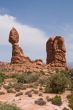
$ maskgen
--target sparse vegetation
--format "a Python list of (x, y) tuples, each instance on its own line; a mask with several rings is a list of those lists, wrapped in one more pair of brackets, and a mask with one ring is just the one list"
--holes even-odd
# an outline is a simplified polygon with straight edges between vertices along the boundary
[(73, 91), (73, 69), (69, 69), (65, 71), (64, 72), (64, 73), (66, 76), (70, 81), (70, 90)]
[(27, 88), (27, 86), (22, 84), (23, 83), (15, 83), (14, 85), (14, 89), (17, 91), (23, 90)]
[(20, 110), (20, 108), (19, 108), (15, 105), (12, 104), (12, 105), (4, 103), (0, 103), (0, 110)]
[[(25, 92), (25, 95), (29, 96), (27, 97), (31, 97), (35, 94), (42, 97), (43, 95), (44, 97), (43, 93), (45, 89), (45, 92), (50, 93), (61, 93), (65, 91), (65, 87), (67, 89), (69, 82), (69, 80), (71, 80), (70, 84), (71, 88), (72, 88), (73, 88), (72, 83), (73, 83), (73, 79), (72, 74), (71, 74), (73, 70), (72, 70), (70, 74), (70, 71), (57, 71), (56, 73), (48, 75), (36, 73), (26, 72), (25, 73), (23, 72), (19, 74), (16, 73), (15, 75), (7, 77), (6, 75), (2, 74), (0, 76), (0, 81), (1, 87), (5, 88), (8, 93), (15, 93), (15, 97), (17, 97), (21, 95), (23, 95), (23, 91), (20, 90), (24, 90), (27, 89), (28, 91)], [(62, 105), (62, 101), (60, 96), (57, 95), (53, 98), (49, 98), (49, 94), (46, 98), (46, 102), (44, 99), (43, 101), (43, 98), (40, 98), (35, 101), (35, 104), (41, 105), (41, 106), (46, 104), (47, 103), (45, 102), (49, 103), (49, 101), (53, 103), (52, 104), (60, 106)], [(73, 95), (69, 96), (68, 97), (69, 103), (69, 107), (73, 110)], [(15, 108), (5, 108), (7, 109), (2, 108), (1, 110), (21, 110), (18, 108), (19, 109)], [(8, 81), (13, 81), (11, 82), (6, 83), (8, 84), (2, 82), (5, 81), (3, 82)], [(0, 92), (0, 95), (3, 95), (4, 93), (5, 92)], [(66, 108), (62, 109), (65, 110), (69, 110)], [(5, 105), (1, 104), (4, 106), (8, 106), (9, 105)], [(12, 78), (8, 80), (6, 78)], [(28, 89), (26, 88), (29, 88), (29, 91)], [(69, 89), (71, 90), (73, 89)]]
[(7, 93), (17, 93), (11, 88), (9, 89), (7, 89)]
[(57, 73), (56, 73), (52, 75), (49, 77), (45, 88), (45, 92), (49, 93), (47, 92), (56, 93), (64, 92), (67, 85), (67, 81), (68, 81), (65, 75), (63, 74), (65, 73), (59, 72)]
[(61, 104), (62, 106), (62, 102), (61, 97), (56, 95), (55, 97), (51, 99), (52, 103), (52, 104), (60, 106)]
[(17, 77), (16, 76), (18, 83), (31, 83), (37, 81), (39, 77), (39, 74), (28, 72), (26, 73), (19, 74)]
[(40, 76), (38, 80), (39, 84), (44, 85), (46, 85), (47, 80), (48, 82), (48, 77), (44, 75), (41, 75), (41, 78)]
[(73, 94), (71, 95), (70, 95), (67, 97), (69, 102), (69, 107), (73, 110)]
[(6, 77), (6, 75), (1, 72), (0, 73), (0, 83), (4, 83), (3, 82)]
[(64, 107), (63, 110), (70, 110), (68, 108)]

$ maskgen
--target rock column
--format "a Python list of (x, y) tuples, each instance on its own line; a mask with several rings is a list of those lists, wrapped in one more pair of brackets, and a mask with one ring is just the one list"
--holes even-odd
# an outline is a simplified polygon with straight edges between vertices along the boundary
[(47, 64), (51, 64), (52, 66), (59, 67), (66, 67), (67, 66), (66, 61), (66, 50), (64, 42), (64, 38), (60, 36), (56, 36), (55, 38), (49, 38), (49, 39), (46, 44), (46, 49), (47, 55), (46, 62)]
[(22, 63), (26, 63), (24, 62), (31, 60), (29, 58), (25, 57), (23, 51), (21, 47), (19, 47), (19, 35), (16, 29), (13, 27), (10, 32), (9, 35), (9, 41), (12, 45), (12, 54), (11, 63), (17, 63), (21, 64)]

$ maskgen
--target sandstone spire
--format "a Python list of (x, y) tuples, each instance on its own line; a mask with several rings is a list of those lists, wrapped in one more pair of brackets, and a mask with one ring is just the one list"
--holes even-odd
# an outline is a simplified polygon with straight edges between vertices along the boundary
[(64, 42), (64, 38), (60, 36), (56, 36), (55, 38), (49, 38), (49, 39), (46, 44), (46, 50), (47, 54), (46, 63), (49, 64), (50, 64), (57, 67), (66, 67), (66, 50)]
[(20, 48), (18, 42), (19, 44), (19, 35), (16, 29), (13, 27), (10, 32), (9, 35), (9, 41), (12, 45), (12, 54), (11, 63), (23, 63), (29, 60), (29, 58), (25, 57), (23, 51), (21, 47)]

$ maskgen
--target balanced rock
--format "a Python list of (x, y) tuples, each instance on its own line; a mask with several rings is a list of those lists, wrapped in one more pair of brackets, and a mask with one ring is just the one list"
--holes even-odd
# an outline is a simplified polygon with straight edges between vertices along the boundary
[(66, 67), (67, 66), (66, 63), (66, 50), (64, 42), (64, 38), (60, 36), (56, 36), (55, 38), (49, 38), (49, 39), (46, 44), (46, 48), (47, 56), (46, 63), (52, 65), (50, 66), (61, 67)]
[(31, 60), (27, 57), (25, 57), (23, 51), (21, 47), (20, 48), (18, 43), (19, 41), (19, 35), (16, 29), (13, 27), (10, 32), (9, 37), (9, 41), (12, 45), (12, 54), (11, 63), (26, 63), (24, 62), (29, 61)]
[(9, 41), (12, 45), (19, 42), (19, 35), (16, 29), (13, 27), (10, 32), (9, 37)]

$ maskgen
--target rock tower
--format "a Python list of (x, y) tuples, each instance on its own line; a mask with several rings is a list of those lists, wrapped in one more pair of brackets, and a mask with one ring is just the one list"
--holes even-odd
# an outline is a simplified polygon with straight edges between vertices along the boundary
[(30, 61), (31, 60), (27, 57), (25, 57), (23, 51), (21, 47), (19, 47), (19, 35), (16, 29), (13, 27), (10, 32), (9, 35), (9, 41), (12, 45), (12, 54), (11, 63), (20, 63), (18, 64), (25, 63), (26, 61)]
[(66, 67), (67, 66), (66, 63), (66, 50), (64, 42), (64, 38), (60, 36), (57, 36), (53, 38), (49, 38), (49, 39), (46, 44), (46, 50), (47, 54), (46, 63), (56, 67)]

